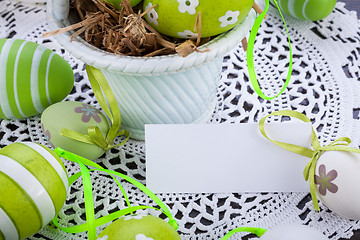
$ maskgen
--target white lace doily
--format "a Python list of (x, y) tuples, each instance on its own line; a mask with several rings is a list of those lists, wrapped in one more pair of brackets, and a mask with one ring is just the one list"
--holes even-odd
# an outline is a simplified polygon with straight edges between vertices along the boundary
[[(245, 55), (241, 45), (224, 58), (222, 77), (217, 96), (218, 103), (210, 122), (218, 124), (256, 122), (262, 117), (276, 110), (291, 109), (305, 113), (311, 119), (318, 134), (321, 143), (325, 144), (342, 136), (352, 137), (354, 147), (360, 146), (360, 24), (355, 12), (347, 11), (343, 3), (338, 2), (333, 13), (324, 20), (316, 22), (304, 22), (286, 17), (293, 45), (294, 69), (291, 82), (286, 92), (276, 99), (271, 101), (262, 100), (255, 94), (249, 81)], [(318, 214), (314, 210), (308, 193), (266, 193), (248, 194), (234, 193), (232, 194), (160, 194), (160, 198), (168, 205), (179, 224), (179, 229), (182, 239), (219, 239), (235, 227), (250, 226), (269, 228), (282, 223), (296, 223), (307, 224), (316, 228), (333, 240), (346, 239), (360, 239), (353, 234), (359, 232), (360, 222), (343, 219), (320, 204), (322, 211)], [(84, 64), (75, 59), (58, 46), (52, 39), (43, 39), (41, 34), (47, 31), (45, 5), (8, 0), (0, 0), (0, 38), (20, 38), (42, 43), (54, 50), (70, 63), (74, 71), (76, 79), (75, 86), (66, 100), (84, 101), (98, 107), (84, 70)], [(255, 47), (256, 66), (263, 90), (268, 95), (273, 95), (278, 92), (287, 73), (288, 58), (286, 32), (278, 13), (274, 7), (270, 7), (269, 15), (260, 30)], [(124, 147), (112, 150), (96, 161), (107, 168), (116, 170), (145, 183), (145, 153), (144, 142), (130, 140)], [(17, 141), (29, 140), (47, 145), (40, 129), (40, 117), (36, 116), (25, 120), (0, 121), (0, 129), (1, 147)], [(96, 217), (101, 216), (122, 208), (125, 204), (120, 191), (106, 176), (94, 173), (93, 177), (96, 196)], [(83, 223), (85, 215), (80, 182), (76, 182), (71, 188), (67, 201), (59, 215), (59, 223), (66, 226)], [(86, 239), (86, 233), (76, 234), (67, 234), (55, 228), (51, 224), (29, 239)], [(150, 199), (130, 184), (123, 183), (132, 203), (154, 205)], [(65, 162), (69, 175), (75, 173), (79, 169), (73, 164)], [(249, 239), (255, 237), (247, 234), (238, 234), (231, 239)], [(159, 212), (148, 210), (150, 214), (158, 216)], [(97, 228), (99, 233), (105, 226)]]

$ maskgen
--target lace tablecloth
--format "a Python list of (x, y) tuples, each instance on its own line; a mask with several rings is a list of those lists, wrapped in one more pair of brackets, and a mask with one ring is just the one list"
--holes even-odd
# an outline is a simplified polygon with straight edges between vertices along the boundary
[[(355, 12), (348, 11), (342, 2), (338, 2), (333, 13), (324, 20), (316, 22), (302, 22), (286, 16), (293, 45), (294, 69), (291, 82), (286, 92), (273, 101), (266, 101), (258, 97), (254, 92), (249, 81), (245, 54), (241, 46), (235, 49), (224, 58), (223, 71), (217, 96), (218, 103), (210, 122), (218, 124), (256, 122), (262, 117), (276, 110), (291, 109), (305, 113), (312, 121), (322, 144), (326, 144), (342, 136), (352, 137), (352, 147), (360, 146), (360, 25)], [(314, 210), (308, 193), (255, 193), (248, 194), (235, 193), (231, 194), (159, 194), (160, 198), (168, 205), (180, 225), (179, 229), (182, 239), (219, 239), (232, 229), (241, 226), (251, 226), (269, 228), (282, 223), (294, 223), (307, 224), (316, 228), (333, 240), (342, 239), (360, 239), (353, 234), (360, 231), (360, 222), (343, 219), (320, 204), (322, 211), (318, 214)], [(13, 0), (0, 0), (0, 38), (22, 38), (44, 44), (58, 53), (70, 63), (75, 73), (76, 81), (73, 90), (66, 100), (84, 101), (98, 107), (84, 70), (84, 64), (75, 59), (62, 49), (51, 39), (43, 39), (41, 34), (47, 31), (46, 16), (46, 8), (44, 4), (23, 3)], [(255, 47), (255, 63), (264, 92), (268, 95), (274, 95), (281, 87), (287, 73), (288, 53), (285, 29), (277, 11), (274, 7), (270, 7), (269, 16), (260, 30)], [(112, 150), (96, 161), (106, 167), (126, 174), (145, 184), (145, 142), (130, 140), (124, 147)], [(32, 141), (47, 145), (40, 128), (40, 117), (36, 116), (25, 120), (17, 121), (0, 121), (1, 148), (16, 141)], [(100, 217), (125, 206), (121, 193), (114, 184), (109, 184), (109, 179), (103, 175), (94, 173), (93, 177), (96, 196), (96, 216)], [(72, 187), (65, 205), (59, 214), (60, 224), (67, 226), (84, 223), (84, 208), (80, 181), (75, 183)], [(86, 233), (78, 234), (67, 234), (49, 224), (30, 239), (86, 239)], [(152, 201), (133, 186), (123, 183), (133, 203), (153, 205)], [(75, 165), (65, 162), (69, 176), (79, 170)], [(253, 237), (245, 234), (240, 234), (232, 239), (249, 239)], [(159, 212), (147, 210), (148, 213), (159, 216)], [(99, 233), (105, 226), (97, 228)]]

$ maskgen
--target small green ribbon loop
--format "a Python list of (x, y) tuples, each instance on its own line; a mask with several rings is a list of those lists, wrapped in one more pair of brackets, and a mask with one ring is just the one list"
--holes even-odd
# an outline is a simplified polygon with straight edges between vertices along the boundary
[(269, 8), (269, 0), (266, 0), (266, 5), (265, 9), (256, 19), (250, 33), (247, 54), (247, 62), (249, 74), (250, 79), (256, 93), (262, 98), (266, 100), (271, 100), (277, 97), (283, 93), (289, 84), (292, 73), (293, 62), (292, 57), (292, 51), (290, 37), (288, 29), (284, 18), (280, 8), (278, 4), (277, 0), (273, 0), (280, 14), (285, 26), (287, 34), (289, 45), (289, 68), (286, 80), (284, 85), (280, 92), (276, 95), (272, 97), (266, 96), (262, 91), (259, 85), (255, 71), (254, 60), (253, 56), (255, 40), (256, 37), (262, 22), (266, 15)]
[(321, 146), (319, 141), (313, 128), (312, 127), (311, 142), (312, 146), (312, 150), (307, 148), (287, 143), (277, 141), (269, 138), (266, 134), (264, 125), (267, 118), (271, 116), (284, 116), (293, 117), (298, 119), (304, 122), (311, 122), (309, 118), (305, 115), (299, 112), (288, 110), (284, 110), (271, 113), (260, 120), (259, 125), (259, 129), (263, 136), (275, 144), (287, 150), (306, 157), (311, 158), (311, 159), (306, 166), (303, 172), (304, 179), (309, 182), (310, 192), (312, 199), (313, 206), (316, 211), (320, 211), (320, 209), (316, 193), (316, 186), (315, 177), (317, 162), (323, 152), (328, 151), (339, 151), (359, 153), (360, 155), (360, 150), (354, 148), (348, 147), (351, 142), (351, 139), (347, 137), (342, 137), (325, 146)]
[[(137, 210), (144, 209), (154, 209), (163, 212), (169, 219), (169, 224), (176, 230), (178, 229), (178, 225), (167, 206), (153, 193), (141, 183), (121, 173), (103, 168), (99, 164), (77, 155), (66, 151), (58, 147), (54, 151), (58, 156), (79, 164), (81, 171), (69, 177), (69, 185), (73, 184), (79, 177), (82, 177), (83, 183), (86, 218), (86, 223), (80, 225), (69, 227), (61, 227), (57, 220), (57, 216), (53, 219), (53, 223), (62, 230), (69, 233), (76, 233), (88, 231), (89, 240), (95, 240), (96, 236), (96, 227), (103, 225), (127, 214), (131, 214)], [(98, 171), (107, 173), (111, 176), (120, 188), (128, 206), (126, 209), (123, 209), (97, 219), (95, 219), (94, 204), (92, 185), (90, 175), (90, 171)], [(160, 208), (151, 207), (149, 206), (131, 206), (128, 196), (120, 183), (115, 177), (119, 177), (123, 179), (137, 187), (150, 197)], [(93, 167), (90, 169), (86, 166)]]
[[(275, 116), (281, 116), (294, 117), (304, 122), (311, 122), (309, 118), (306, 116), (298, 112), (289, 110), (282, 110), (284, 111), (280, 111), (274, 112), (265, 117), (260, 120), (259, 125), (259, 129), (262, 134), (262, 135), (275, 144), (287, 150), (301, 155), (307, 157), (311, 158), (313, 155), (313, 150), (299, 146), (270, 139), (266, 134), (265, 129), (265, 122), (268, 117)], [(312, 141), (313, 143), (318, 140), (314, 131), (312, 131)], [(315, 145), (319, 145), (320, 147), (320, 144), (315, 143)]]
[(88, 127), (88, 134), (94, 143), (98, 146), (105, 150), (108, 150), (112, 148), (112, 145), (108, 143), (104, 137), (103, 136), (100, 130), (97, 126), (92, 126)]
[(246, 227), (240, 227), (235, 229), (234, 229), (227, 233), (221, 240), (226, 240), (230, 238), (230, 237), (236, 233), (243, 232), (247, 232), (252, 233), (258, 236), (259, 237), (261, 237), (267, 230), (262, 228)]
[[(342, 137), (333, 142), (328, 145), (329, 146), (339, 146), (344, 145), (342, 146), (347, 146), (351, 144), (351, 139), (347, 137)], [(327, 147), (322, 148), (324, 149)]]
[[(109, 85), (104, 76), (100, 70), (86, 64), (86, 69), (90, 83), (96, 98), (105, 113), (109, 118), (111, 122), (111, 126), (105, 138), (97, 126), (92, 126), (88, 127), (88, 135), (83, 134), (67, 129), (62, 129), (60, 133), (61, 135), (84, 143), (96, 145), (105, 150), (106, 151), (111, 149), (117, 147), (121, 146), (127, 142), (131, 134), (125, 129), (120, 130), (121, 122), (121, 116), (118, 104), (114, 95)], [(116, 145), (113, 145), (114, 139), (119, 136), (123, 136), (126, 138), (122, 142)]]

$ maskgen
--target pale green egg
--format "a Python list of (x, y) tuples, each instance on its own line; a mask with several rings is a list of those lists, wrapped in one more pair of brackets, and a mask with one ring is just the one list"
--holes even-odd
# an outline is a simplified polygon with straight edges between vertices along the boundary
[(63, 58), (41, 45), (28, 41), (17, 39), (0, 39), (0, 119), (20, 119), (33, 116), (41, 113), (47, 107), (54, 103), (61, 101), (68, 95), (72, 88), (74, 83), (74, 75), (71, 67)]
[(103, 230), (98, 236), (97, 240), (119, 240), (117, 239), (126, 240), (181, 240), (180, 236), (172, 226), (163, 220), (157, 217), (149, 215), (133, 215), (131, 216), (125, 216), (115, 221)]
[(254, 0), (225, 0), (221, 1), (213, 0), (144, 0), (144, 11), (156, 5), (156, 6), (147, 13), (145, 17), (148, 22), (152, 26), (158, 31), (163, 34), (177, 38), (196, 38), (200, 31), (194, 29), (198, 14), (201, 13), (201, 37), (207, 37), (219, 34), (231, 29), (245, 19), (252, 7)]
[(106, 151), (96, 145), (82, 142), (61, 135), (62, 129), (68, 129), (88, 136), (88, 127), (93, 126), (97, 126), (104, 137), (105, 138), (110, 128), (110, 125), (107, 117), (94, 107), (85, 103), (73, 101), (65, 101), (50, 106), (44, 111), (41, 117), (41, 121), (43, 129), (43, 132), (48, 141), (55, 147), (60, 147), (67, 151), (71, 152), (91, 160), (96, 160)]
[(67, 174), (64, 166), (60, 159), (56, 154), (46, 147), (32, 142), (23, 142), (9, 145), (0, 150), (0, 239), (10, 240), (17, 239), (24, 239), (38, 232), (41, 228), (49, 223), (58, 213), (64, 204), (67, 196), (68, 182)]
[(315, 21), (323, 19), (329, 15), (333, 10), (336, 4), (336, 0), (278, 0), (279, 6), (286, 14), (299, 19), (311, 21)]

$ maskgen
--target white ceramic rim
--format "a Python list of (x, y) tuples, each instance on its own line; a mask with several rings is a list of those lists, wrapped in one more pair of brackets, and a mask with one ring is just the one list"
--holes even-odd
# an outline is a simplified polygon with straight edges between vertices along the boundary
[[(55, 35), (56, 41), (72, 55), (85, 63), (100, 69), (115, 72), (120, 72), (123, 74), (152, 74), (179, 71), (194, 67), (208, 62), (220, 57), (222, 58), (225, 54), (240, 44), (242, 39), (248, 35), (255, 20), (256, 16), (255, 12), (252, 8), (250, 12), (243, 22), (239, 24), (231, 30), (220, 35), (208, 43), (200, 47), (199, 50), (209, 49), (210, 51), (201, 53), (195, 52), (186, 57), (181, 57), (176, 54), (163, 56), (147, 57), (135, 57), (118, 55), (101, 50), (89, 44), (79, 36), (74, 38), (71, 43), (69, 40), (73, 32), (69, 32), (62, 34)], [(52, 0), (48, 0), (47, 5), (47, 11), (48, 23), (50, 30), (55, 30), (66, 26), (70, 23), (67, 18), (64, 22), (54, 16), (62, 16), (58, 9), (54, 10)], [(68, 1), (66, 0), (55, 0), (58, 1)], [(54, 14), (53, 10), (58, 11)]]

